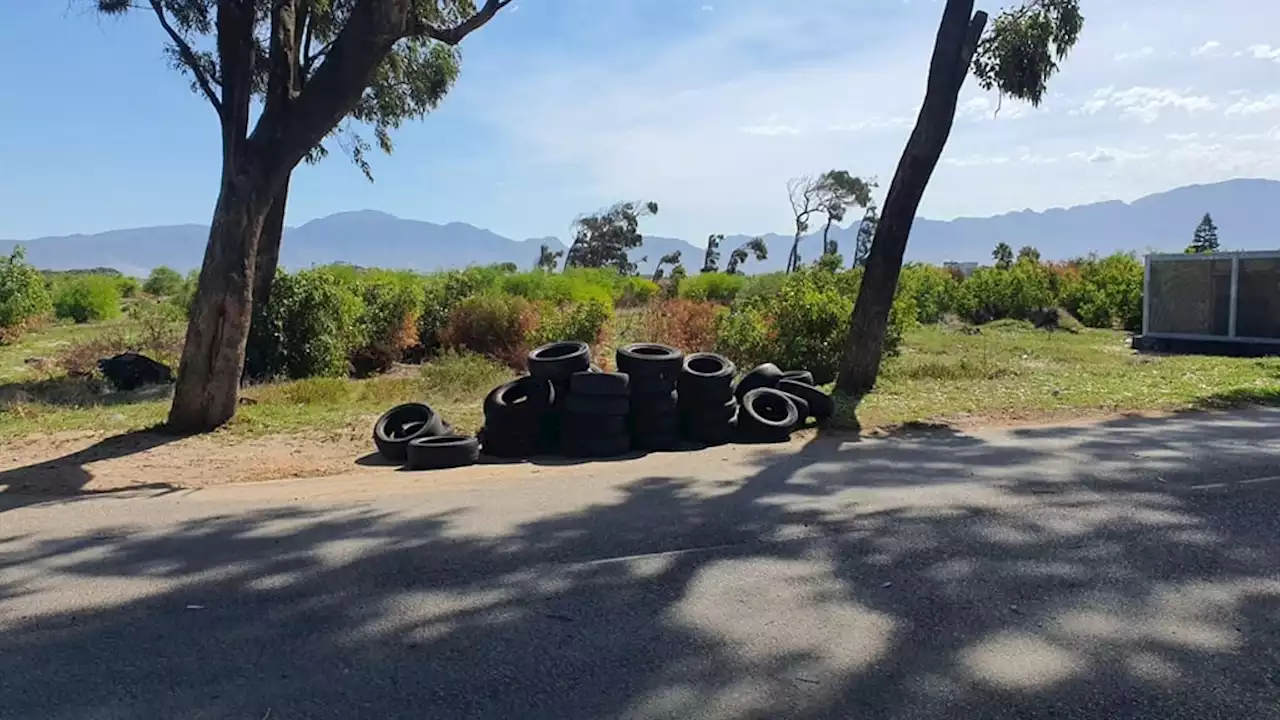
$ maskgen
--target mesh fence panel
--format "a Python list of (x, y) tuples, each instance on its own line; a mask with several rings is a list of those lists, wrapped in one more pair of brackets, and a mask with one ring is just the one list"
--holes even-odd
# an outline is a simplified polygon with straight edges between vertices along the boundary
[(1162, 333), (1227, 336), (1229, 330), (1231, 265), (1231, 260), (1152, 260), (1150, 270), (1151, 286), (1148, 291), (1150, 300), (1149, 332)]
[(1280, 339), (1280, 259), (1241, 259), (1239, 268), (1237, 321), (1236, 337)]

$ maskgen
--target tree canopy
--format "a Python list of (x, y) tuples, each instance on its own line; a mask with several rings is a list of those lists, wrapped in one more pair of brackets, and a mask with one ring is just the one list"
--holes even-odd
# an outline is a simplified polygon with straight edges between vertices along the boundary
[(992, 251), (992, 257), (998, 269), (1008, 269), (1013, 265), (1014, 259), (1014, 254), (1011, 247), (1007, 243), (999, 242)]
[(762, 237), (754, 237), (732, 251), (725, 270), (726, 274), (736, 274), (740, 266), (752, 256), (758, 261), (766, 260), (768, 256), (768, 247)]
[(1195, 254), (1217, 252), (1219, 248), (1218, 229), (1209, 213), (1205, 213), (1195, 231), (1192, 243), (1185, 249), (1188, 254)]
[(649, 202), (623, 202), (597, 213), (579, 217), (574, 223), (574, 239), (566, 257), (565, 267), (615, 268), (619, 273), (628, 275), (636, 273), (636, 265), (629, 259), (629, 251), (641, 246), (644, 237), (638, 230), (640, 218), (658, 213), (658, 203)]

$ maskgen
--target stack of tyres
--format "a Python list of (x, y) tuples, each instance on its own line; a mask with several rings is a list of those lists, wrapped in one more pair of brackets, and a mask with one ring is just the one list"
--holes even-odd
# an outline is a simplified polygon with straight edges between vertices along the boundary
[(534, 349), (527, 356), (527, 366), (531, 377), (548, 382), (552, 385), (554, 397), (550, 412), (545, 415), (537, 444), (537, 451), (552, 454), (560, 451), (561, 427), (565, 413), (567, 399), (570, 393), (570, 379), (576, 373), (591, 370), (590, 349), (586, 343), (571, 341), (549, 343)]
[(787, 442), (791, 433), (803, 420), (802, 412), (807, 414), (808, 408), (800, 410), (792, 397), (781, 391), (770, 387), (757, 387), (746, 392), (743, 397), (739, 414), (736, 439), (742, 442), (755, 443)]
[(694, 353), (685, 357), (677, 385), (680, 431), (685, 439), (708, 445), (721, 445), (732, 439), (738, 416), (738, 402), (735, 397), (733, 381), (736, 371), (735, 365), (725, 357), (712, 353)]
[(557, 398), (555, 387), (551, 382), (526, 375), (492, 390), (484, 401), (485, 426), (481, 434), (484, 454), (501, 458), (524, 458), (537, 454), (542, 448), (545, 429), (552, 419)]
[(676, 386), (683, 366), (684, 355), (680, 350), (660, 344), (638, 343), (619, 348), (616, 353), (616, 364), (619, 371), (630, 377), (630, 407), (629, 426), (632, 447), (644, 450), (676, 450), (680, 445), (679, 417)]
[(560, 420), (560, 449), (566, 456), (582, 458), (618, 456), (628, 452), (632, 443), (627, 423), (630, 410), (630, 377), (624, 373), (603, 372), (587, 369), (573, 374), (570, 378), (563, 414)]

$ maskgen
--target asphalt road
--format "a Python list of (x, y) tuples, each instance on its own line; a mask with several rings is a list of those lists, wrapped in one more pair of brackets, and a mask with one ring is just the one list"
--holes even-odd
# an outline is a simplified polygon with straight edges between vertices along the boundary
[(0, 717), (36, 720), (71, 718), (425, 718), (1189, 718), (1280, 719), (1280, 411), (1261, 411), (969, 434), (940, 432), (855, 442), (818, 439), (781, 448), (730, 448), (587, 465), (501, 466), (426, 474), (394, 474), (172, 492), (55, 499), (0, 493)]

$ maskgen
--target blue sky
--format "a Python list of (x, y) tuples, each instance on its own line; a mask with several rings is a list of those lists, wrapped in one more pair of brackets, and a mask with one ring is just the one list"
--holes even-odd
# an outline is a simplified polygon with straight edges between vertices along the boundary
[[(516, 238), (565, 235), (574, 216), (621, 199), (654, 199), (662, 209), (644, 228), (648, 233), (698, 239), (712, 233), (785, 231), (789, 223), (786, 179), (835, 167), (888, 182), (918, 105), (941, 6), (937, 0), (520, 0), (464, 43), (461, 80), (438, 111), (397, 131), (394, 156), (375, 155), (373, 185), (339, 155), (297, 171), (290, 197), (289, 224), (345, 210), (372, 208), (415, 219), (466, 222)], [(967, 83), (953, 137), (921, 209), (929, 217), (977, 216), (1140, 196), (1179, 185), (1238, 177), (1280, 177), (1280, 4), (1255, 0), (1084, 0), (1085, 34), (1039, 110), (1007, 101), (996, 115), (996, 98)], [(218, 184), (218, 140), (214, 113), (163, 60), (161, 32), (150, 15), (105, 20), (92, 13), (89, 0), (11, 2), (0, 25), (0, 83), (6, 98), (0, 118), (0, 238), (19, 239), (149, 225), (208, 222)]]

